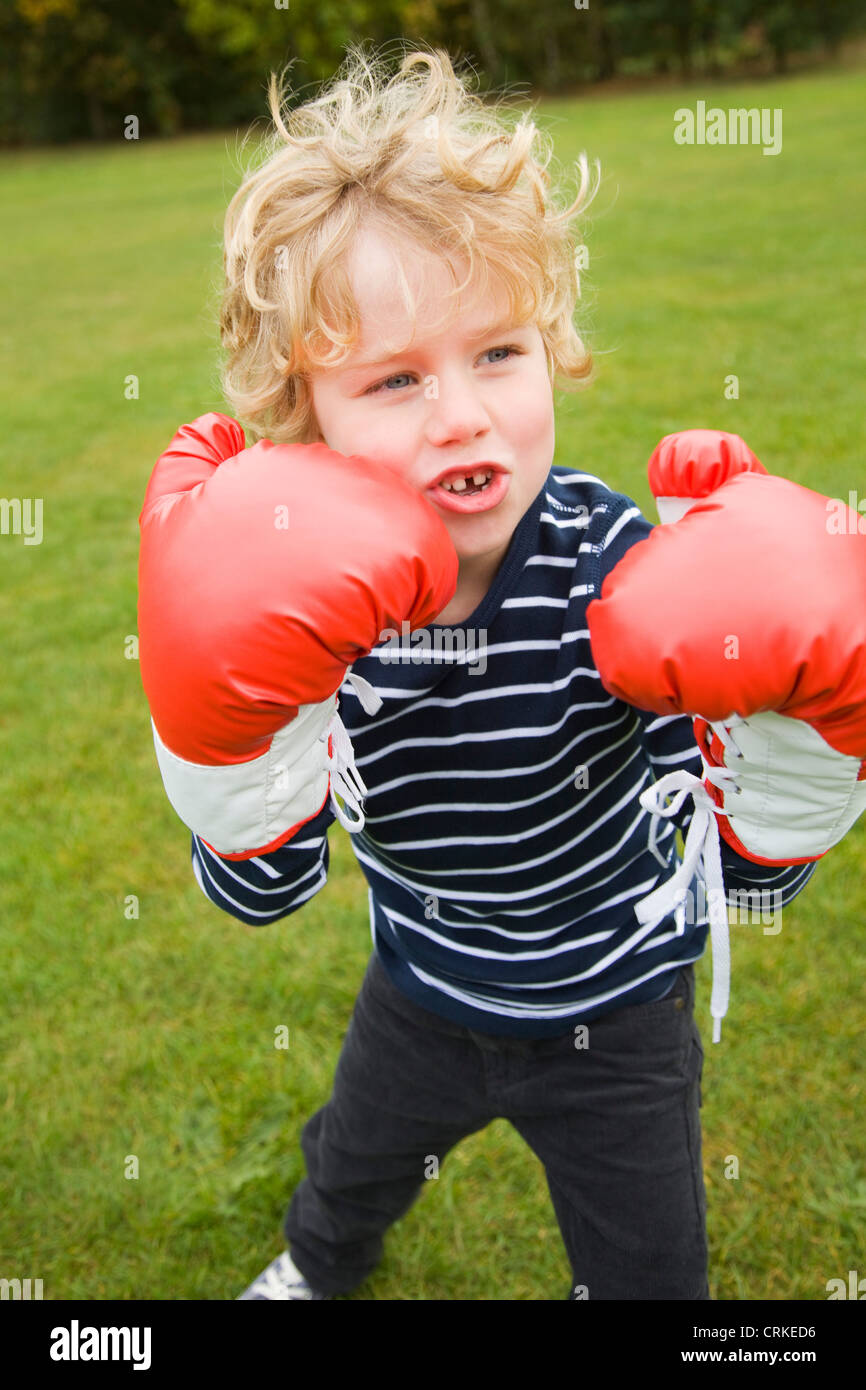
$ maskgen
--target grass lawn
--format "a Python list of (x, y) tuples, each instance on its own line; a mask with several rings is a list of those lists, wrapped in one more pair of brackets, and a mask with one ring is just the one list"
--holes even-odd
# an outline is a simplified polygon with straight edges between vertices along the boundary
[[(0, 353), (4, 425), (3, 496), (44, 499), (42, 544), (0, 535), (1, 720), (5, 816), (0, 858), (4, 984), (0, 1150), (0, 1276), (42, 1278), (45, 1299), (229, 1299), (280, 1249), (282, 1212), (304, 1169), (297, 1138), (307, 1117), (328, 1098), (334, 1066), (370, 948), (365, 882), (340, 825), (331, 830), (332, 869), (326, 890), (285, 922), (257, 932), (222, 914), (202, 897), (190, 870), (188, 835), (166, 801), (156, 765), (137, 661), (126, 653), (136, 630), (138, 514), (153, 462), (181, 423), (224, 404), (218, 390), (216, 321), (223, 210), (236, 185), (233, 135), (0, 155), (0, 228), (5, 276)], [(864, 292), (863, 73), (843, 71), (763, 83), (545, 102), (540, 111), (564, 167), (584, 149), (601, 160), (604, 180), (586, 227), (590, 261), (579, 319), (597, 356), (595, 383), (558, 404), (557, 463), (594, 471), (653, 515), (644, 462), (662, 434), (699, 425), (741, 432), (768, 468), (831, 496), (866, 495), (863, 455)], [(732, 926), (732, 1000), (720, 1047), (710, 1044), (709, 951), (698, 966), (698, 1017), (706, 1043), (703, 1114), (712, 1297), (825, 1300), (827, 1281), (863, 1267), (866, 1221), (862, 1064), (866, 818), (825, 860), (774, 936), (755, 926)], [(389, 1234), (384, 1261), (354, 1299), (561, 1300), (571, 1279), (540, 1164), (504, 1120), (459, 1145), (414, 1208)], [(783, 109), (783, 151), (674, 144), (674, 110), (697, 102)], [(274, 1028), (289, 1027), (289, 1049), (274, 1049)], [(725, 379), (738, 376), (739, 399), (725, 399)]]

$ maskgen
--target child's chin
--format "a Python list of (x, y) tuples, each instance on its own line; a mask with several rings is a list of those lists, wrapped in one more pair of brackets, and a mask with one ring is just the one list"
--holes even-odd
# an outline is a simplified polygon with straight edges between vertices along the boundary
[(504, 556), (514, 532), (515, 527), (501, 524), (475, 528), (479, 523), (473, 522), (473, 534), (470, 538), (463, 527), (449, 528), (459, 562), (477, 562), (483, 560), (490, 561), (492, 557), (498, 557), (497, 564)]

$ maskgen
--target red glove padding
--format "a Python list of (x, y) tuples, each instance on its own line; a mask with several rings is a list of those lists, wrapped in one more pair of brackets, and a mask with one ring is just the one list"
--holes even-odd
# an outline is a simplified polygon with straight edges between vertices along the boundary
[(707, 496), (732, 477), (745, 471), (766, 474), (766, 470), (739, 435), (697, 428), (665, 436), (656, 447), (648, 462), (648, 477), (662, 523), (675, 522), (699, 500)]
[[(456, 589), (458, 560), (447, 529), (429, 503), (396, 474), (368, 458), (338, 455), (323, 444), (275, 445), (266, 439), (245, 450), (242, 427), (228, 417), (212, 412), (181, 428), (153, 470), (140, 519), (139, 644), (142, 681), (151, 707), (157, 753), (169, 797), (182, 819), (226, 857), (246, 857), (276, 847), (324, 805), (337, 691), (352, 663), (382, 641), (385, 628), (424, 627), (445, 607)], [(225, 809), (233, 797), (240, 810), (234, 817)], [(277, 771), (292, 785), (281, 794)], [(280, 733), (279, 764), (271, 747)], [(341, 746), (352, 748), (340, 723)]]
[(783, 478), (749, 473), (733, 477), (673, 525), (661, 525), (624, 555), (587, 611), (593, 652), (605, 689), (623, 700), (661, 714), (698, 713), (709, 721), (770, 710), (809, 721), (837, 751), (866, 758), (866, 540), (858, 534), (829, 534), (827, 498)]

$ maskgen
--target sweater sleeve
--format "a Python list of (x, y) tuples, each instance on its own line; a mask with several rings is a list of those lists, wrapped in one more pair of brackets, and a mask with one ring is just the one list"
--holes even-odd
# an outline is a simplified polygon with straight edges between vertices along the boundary
[(203, 893), (213, 904), (249, 926), (265, 926), (296, 911), (314, 896), (326, 883), (329, 864), (328, 828), (336, 818), (329, 799), (320, 812), (297, 832), (296, 836), (274, 851), (243, 860), (226, 860), (215, 854), (193, 833), (191, 840), (191, 856), (194, 875)]

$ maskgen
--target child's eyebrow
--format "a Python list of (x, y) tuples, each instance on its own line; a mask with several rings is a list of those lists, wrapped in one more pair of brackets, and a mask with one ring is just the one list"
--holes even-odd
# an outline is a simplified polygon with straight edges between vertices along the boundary
[[(476, 333), (464, 336), (464, 341), (469, 342), (483, 339), (507, 330), (516, 332), (529, 326), (525, 323), (521, 324), (509, 316), (502, 320), (488, 326)], [(406, 348), (386, 356), (360, 359), (347, 368), (347, 372), (352, 372), (366, 368), (383, 366), (396, 358), (407, 356), (419, 350), (417, 346), (413, 348)]]

